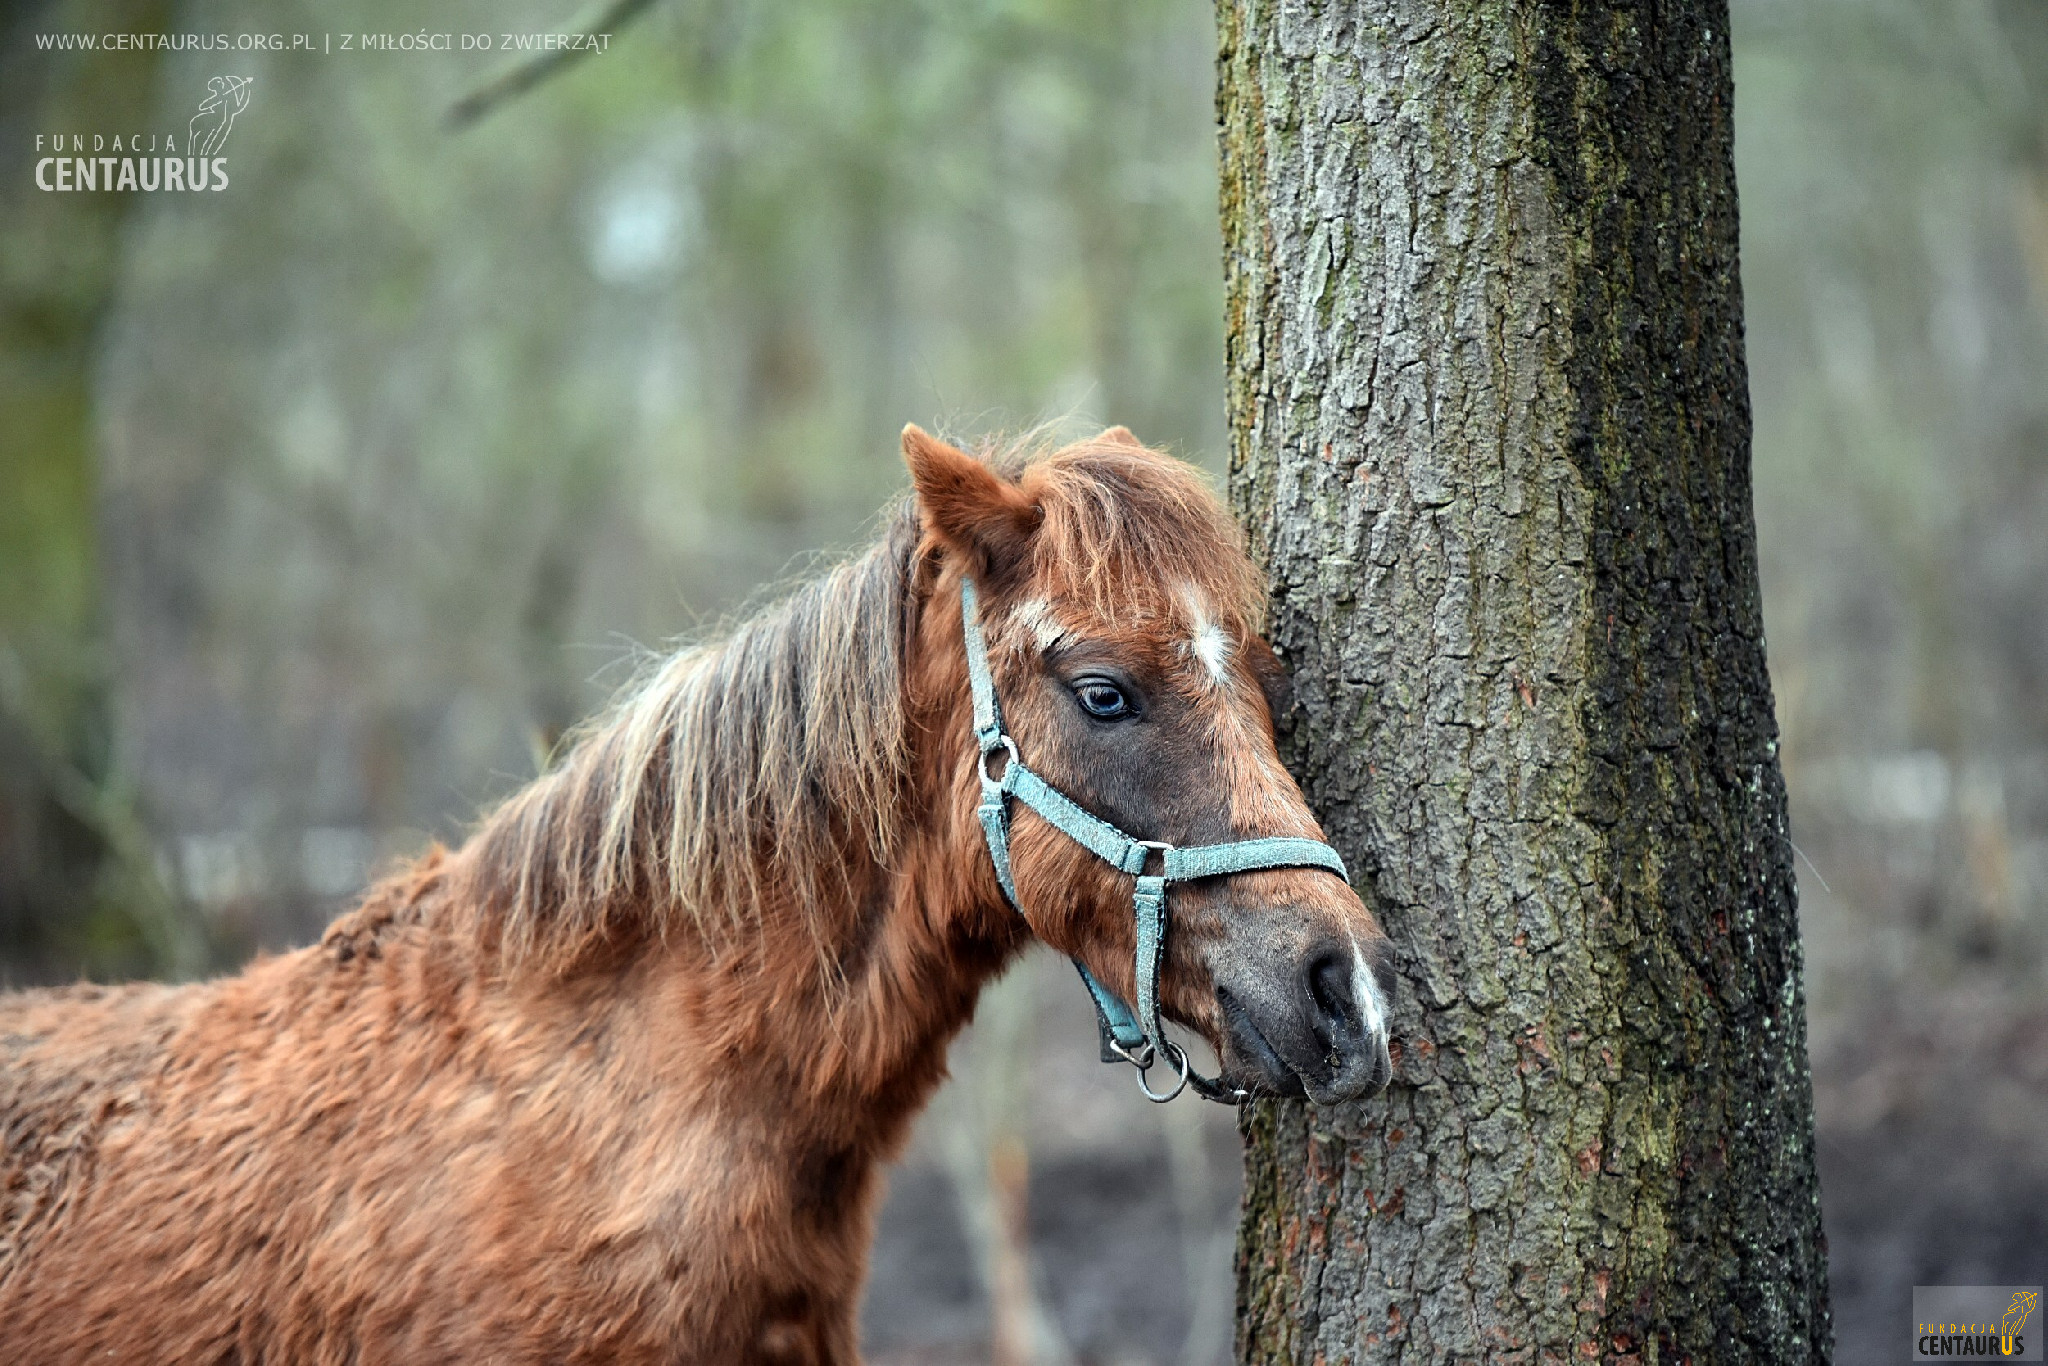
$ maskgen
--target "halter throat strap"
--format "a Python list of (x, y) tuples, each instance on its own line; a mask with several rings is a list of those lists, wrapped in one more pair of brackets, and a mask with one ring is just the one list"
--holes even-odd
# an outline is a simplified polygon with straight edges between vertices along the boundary
[[(1326, 842), (1296, 837), (1264, 837), (1184, 848), (1132, 836), (1080, 806), (1029, 769), (1003, 725), (973, 580), (964, 575), (961, 582), (962, 618), (981, 791), (977, 813), (997, 877), (1007, 901), (1022, 915), (1010, 858), (1011, 800), (1020, 801), (1079, 845), (1133, 878), (1133, 911), (1136, 924), (1135, 1009), (1106, 988), (1078, 958), (1073, 961), (1095, 1005), (1103, 1062), (1127, 1061), (1139, 1069), (1139, 1087), (1154, 1101), (1170, 1100), (1185, 1086), (1212, 1100), (1236, 1104), (1246, 1093), (1195, 1072), (1183, 1051), (1165, 1035), (1158, 997), (1169, 921), (1167, 889), (1174, 883), (1257, 870), (1289, 867), (1322, 868), (1349, 880), (1343, 860)], [(1158, 1059), (1167, 1059), (1178, 1075), (1169, 1091), (1154, 1092), (1145, 1074)], [(989, 770), (997, 755), (1005, 756), (1001, 774)], [(1146, 871), (1156, 855), (1158, 872)]]

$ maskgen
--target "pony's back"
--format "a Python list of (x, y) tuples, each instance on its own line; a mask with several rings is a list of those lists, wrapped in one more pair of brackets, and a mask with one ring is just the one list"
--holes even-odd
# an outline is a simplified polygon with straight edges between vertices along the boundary
[[(788, 1362), (850, 1359), (851, 1340), (806, 1345), (812, 1300), (774, 1301), (774, 1285), (824, 1282), (851, 1304), (859, 1263), (848, 1253), (784, 1238), (756, 1241), (764, 1211), (788, 1202), (780, 1175), (803, 1165), (777, 1141), (803, 1130), (785, 1117), (779, 1130), (706, 1119), (710, 1049), (672, 994), (646, 990), (645, 968), (628, 962), (569, 981), (504, 974), (473, 932), (473, 909), (449, 903), (443, 876), (465, 857), (434, 855), (337, 921), (318, 946), (259, 960), (237, 975), (193, 986), (78, 987), (0, 997), (0, 1363), (625, 1362)], [(796, 1354), (755, 1352), (761, 1332), (797, 1319)], [(859, 1220), (817, 1231), (850, 1246)], [(866, 1206), (857, 1183), (845, 1191), (850, 1214)], [(762, 1294), (734, 1294), (750, 1270)]]
[(85, 1196), (97, 1154), (108, 1134), (145, 1116), (168, 1055), (165, 1046), (204, 1000), (208, 989), (143, 983), (113, 987), (85, 985), (0, 995), (0, 1304), (41, 1241), (62, 1229)]

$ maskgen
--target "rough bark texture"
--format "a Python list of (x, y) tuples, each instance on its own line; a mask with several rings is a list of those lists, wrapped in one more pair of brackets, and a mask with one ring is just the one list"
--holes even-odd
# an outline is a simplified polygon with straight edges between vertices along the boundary
[(1289, 757), (1398, 946), (1398, 1081), (1383, 1099), (1332, 1111), (1266, 1102), (1246, 1110), (1247, 1192), (1239, 1255), (1239, 1355), (1251, 1362), (1783, 1362), (1826, 1359), (1831, 1338), (1813, 1147), (1794, 883), (1763, 638), (1751, 502), (1726, 3), (1223, 0), (1220, 91), (1234, 501), (1273, 580), (1273, 640), (1296, 674)]

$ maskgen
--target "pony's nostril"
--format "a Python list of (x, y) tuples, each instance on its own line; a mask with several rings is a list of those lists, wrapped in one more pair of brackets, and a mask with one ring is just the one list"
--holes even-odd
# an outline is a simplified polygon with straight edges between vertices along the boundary
[(1315, 957), (1308, 970), (1308, 988), (1320, 1023), (1338, 1038), (1355, 1032), (1359, 1025), (1359, 1010), (1354, 995), (1353, 965), (1349, 955), (1328, 952)]

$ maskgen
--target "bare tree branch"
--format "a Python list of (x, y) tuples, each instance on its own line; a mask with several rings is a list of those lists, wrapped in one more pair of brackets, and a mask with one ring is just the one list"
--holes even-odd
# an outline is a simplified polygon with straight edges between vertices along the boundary
[[(443, 122), (450, 132), (459, 132), (478, 122), (499, 107), (580, 61), (596, 49), (587, 43), (545, 50), (487, 82), (451, 106)], [(654, 4), (654, 0), (615, 0), (587, 23), (567, 30), (580, 39), (607, 37), (631, 23)]]

